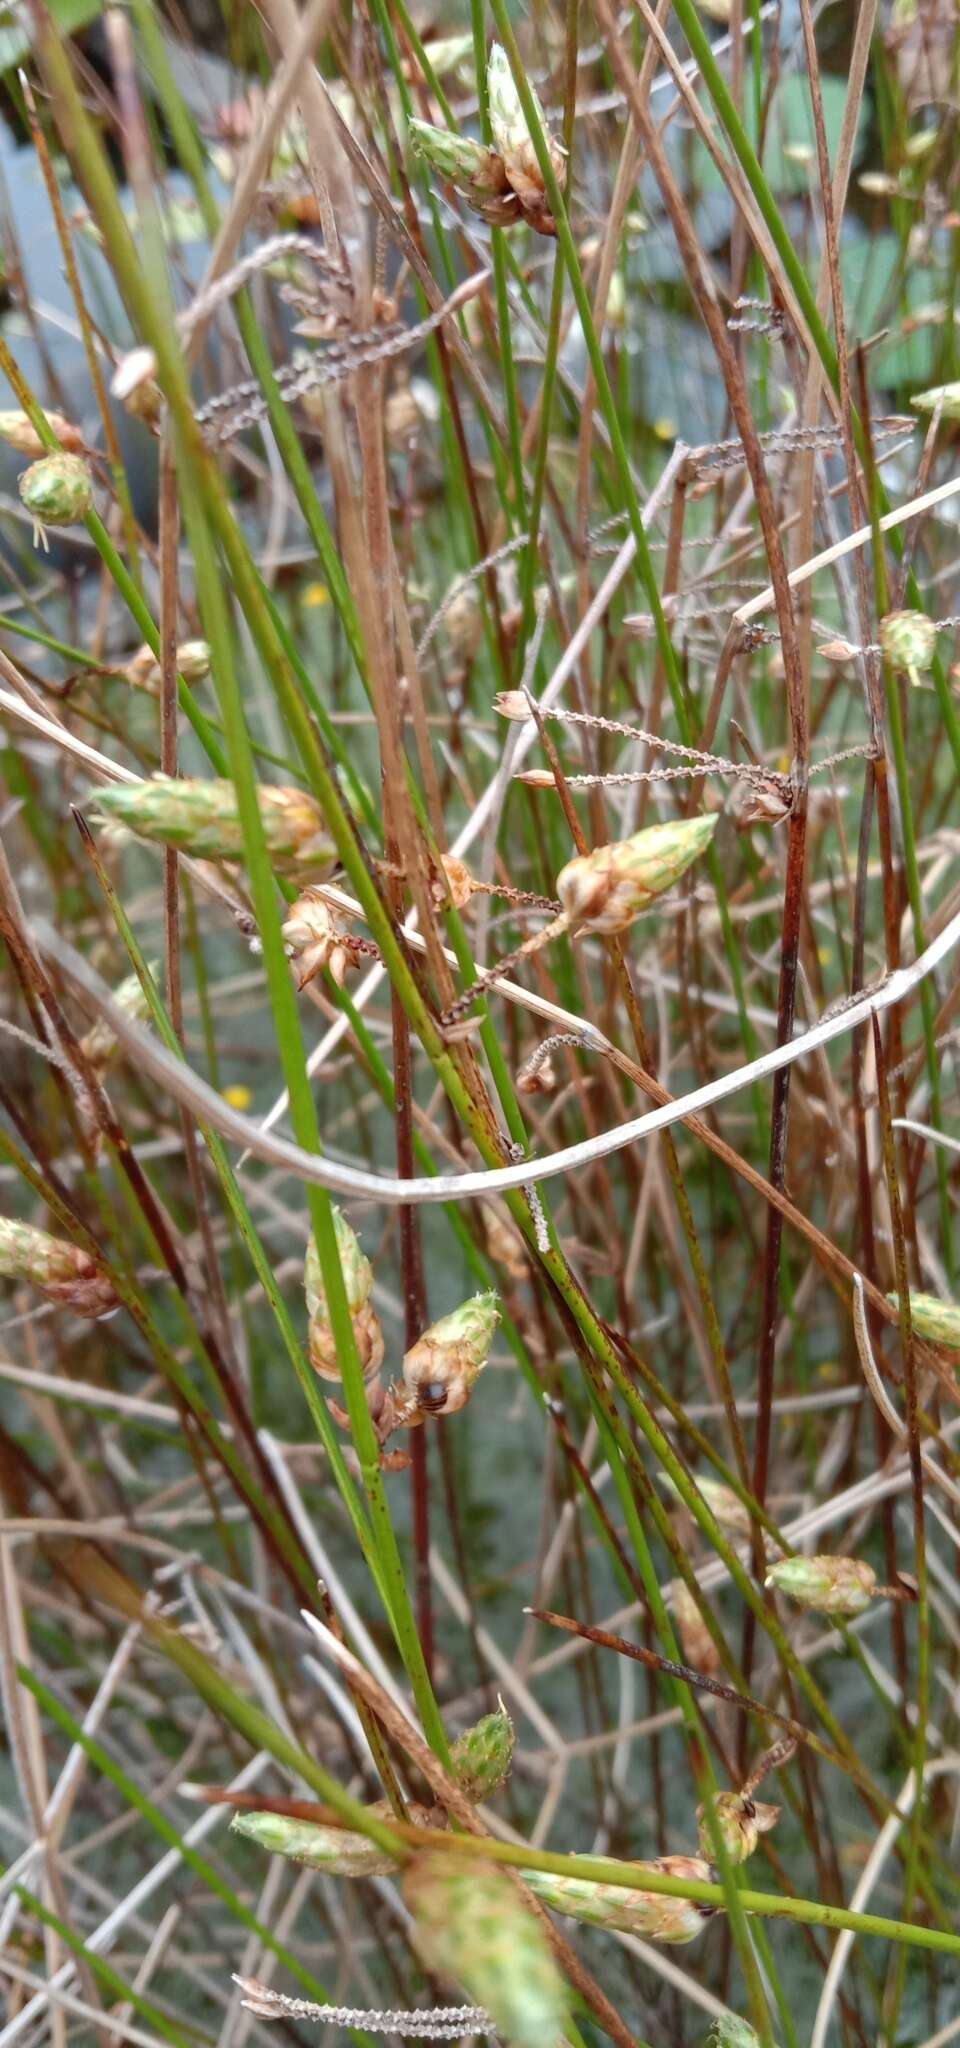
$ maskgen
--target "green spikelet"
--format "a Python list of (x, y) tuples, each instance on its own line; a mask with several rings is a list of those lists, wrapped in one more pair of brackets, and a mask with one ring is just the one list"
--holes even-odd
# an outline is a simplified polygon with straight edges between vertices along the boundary
[(409, 1865), (403, 1881), (404, 1898), (414, 1916), (414, 1943), (426, 1968), (457, 1984), (469, 1998), (488, 2012), (497, 2032), (511, 2048), (560, 2048), (568, 2010), (564, 1982), (554, 1962), (544, 1932), (503, 1873), (495, 1867), (429, 1852)]
[[(373, 1271), (354, 1231), (337, 1207), (333, 1213), (337, 1246), (349, 1312), (365, 1378), (372, 1379), (383, 1360), (384, 1342), (379, 1319), (372, 1305)], [(307, 1250), (304, 1271), (304, 1286), (309, 1318), (309, 1354), (314, 1368), (323, 1378), (340, 1379), (340, 1369), (324, 1286), (320, 1260), (315, 1241), (311, 1236)]]
[[(912, 1324), (918, 1335), (930, 1341), (955, 1349), (960, 1349), (960, 1308), (955, 1303), (927, 1293), (911, 1291), (909, 1297)], [(892, 1292), (886, 1297), (896, 1306), (898, 1297)]]
[(91, 472), (82, 457), (65, 452), (47, 455), (30, 465), (19, 477), (19, 491), (22, 502), (40, 528), (50, 525), (67, 525), (80, 522), (94, 507)]
[(648, 827), (629, 838), (578, 856), (566, 864), (556, 879), (557, 895), (569, 923), (580, 931), (607, 934), (621, 933), (650, 902), (676, 883), (711, 840), (717, 822), (713, 814)]
[[(97, 816), (106, 823), (123, 825), (142, 838), (167, 844), (197, 858), (242, 859), (244, 854), (244, 841), (234, 784), (226, 779), (178, 779), (157, 775), (143, 782), (111, 786), (97, 792)], [(330, 866), (336, 854), (324, 830), (322, 816), (313, 798), (299, 789), (260, 784), (258, 788), (259, 807), (268, 849), (280, 865), (322, 871)]]
[(488, 1715), (458, 1737), (451, 1749), (452, 1767), (458, 1783), (469, 1799), (478, 1803), (492, 1796), (504, 1783), (509, 1775), (516, 1741), (516, 1731), (508, 1713), (502, 1708)]
[(264, 1849), (332, 1875), (355, 1879), (393, 1873), (397, 1863), (375, 1843), (361, 1833), (264, 1811), (238, 1811), (230, 1822), (232, 1831), (256, 1843)]
[(760, 2048), (759, 2036), (749, 2022), (733, 2014), (727, 2014), (717, 2019), (707, 2039), (707, 2048)]
[(917, 674), (926, 672), (932, 665), (936, 648), (937, 631), (935, 623), (923, 613), (916, 610), (905, 609), (887, 614), (880, 622), (879, 635), (884, 654), (894, 666)]
[[(555, 1910), (585, 1923), (636, 1934), (645, 1938), (671, 1944), (683, 1944), (696, 1938), (715, 1911), (714, 1907), (678, 1896), (667, 1895), (534, 1870), (525, 1872), (525, 1878), (536, 1895)], [(707, 1883), (715, 1875), (708, 1860), (674, 1854), (631, 1868)]]
[(442, 178), (470, 198), (502, 194), (509, 189), (502, 161), (494, 151), (459, 133), (411, 118), (407, 130), (414, 153)]
[[(99, 1075), (106, 1071), (117, 1050), (117, 1039), (110, 1025), (101, 1017), (81, 1039), (82, 1049)], [(144, 990), (136, 973), (132, 973), (123, 980), (113, 992), (113, 999), (124, 1014), (137, 1022), (149, 1016), (149, 1007)], [(148, 962), (150, 975), (155, 979), (158, 972), (158, 962)]]
[(472, 1297), (427, 1329), (403, 1357), (403, 1379), (408, 1395), (429, 1413), (450, 1415), (464, 1408), (489, 1353), (500, 1316), (498, 1294), (490, 1290)]
[(82, 1248), (15, 1219), (0, 1218), (0, 1277), (24, 1280), (34, 1286), (51, 1302), (83, 1318), (94, 1319), (118, 1307), (118, 1299), (108, 1278)]
[(876, 1592), (876, 1574), (867, 1561), (843, 1556), (824, 1555), (812, 1557), (786, 1557), (771, 1566), (765, 1581), (801, 1604), (824, 1613), (840, 1616), (853, 1616), (864, 1612), (871, 1604)]

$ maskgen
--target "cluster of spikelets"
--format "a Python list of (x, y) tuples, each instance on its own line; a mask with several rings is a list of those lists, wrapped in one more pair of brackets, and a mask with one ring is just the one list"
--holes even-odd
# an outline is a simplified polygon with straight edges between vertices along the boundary
[[(472, 209), (492, 225), (507, 226), (525, 221), (541, 234), (556, 235), (556, 223), (550, 208), (544, 178), (506, 54), (499, 44), (493, 43), (487, 66), (487, 94), (493, 147), (487, 147), (455, 131), (413, 119), (408, 123), (412, 148), (431, 169), (466, 198)], [(566, 178), (565, 151), (550, 134), (541, 104), (531, 87), (531, 97), (558, 186), (562, 192)]]
[[(560, 914), (520, 950), (529, 952), (566, 929), (580, 935), (612, 936), (623, 932), (657, 898), (674, 885), (710, 844), (717, 817), (705, 815), (650, 826), (620, 841), (574, 857), (560, 870), (556, 883)], [(299, 788), (259, 783), (256, 792), (266, 847), (278, 870), (304, 879), (305, 885), (288, 913), (282, 930), (299, 990), (325, 969), (341, 987), (349, 969), (376, 950), (371, 941), (355, 936), (325, 899), (320, 885), (336, 865), (336, 853), (315, 798)], [(241, 861), (244, 854), (244, 832), (234, 783), (222, 778), (173, 778), (160, 774), (98, 790), (93, 815), (114, 834), (127, 832), (198, 859)], [(463, 908), (481, 888), (463, 862), (445, 854), (438, 871), (436, 897)], [(131, 681), (147, 681), (157, 673), (151, 651), (145, 648), (126, 672)], [(183, 652), (195, 677), (204, 672), (210, 656), (204, 643), (189, 643)], [(469, 1007), (477, 991), (499, 971), (493, 968), (456, 1005)]]
[[(380, 1375), (385, 1349), (381, 1323), (372, 1302), (373, 1270), (352, 1228), (338, 1208), (333, 1209), (336, 1243), (350, 1321), (363, 1373), (368, 1406), (381, 1445), (396, 1429), (417, 1427), (429, 1416), (450, 1416), (466, 1405), (487, 1358), (500, 1317), (496, 1293), (479, 1293), (426, 1329), (403, 1357), (400, 1380), (384, 1388)], [(341, 1365), (316, 1241), (311, 1237), (305, 1260), (304, 1285), (308, 1314), (308, 1351), (313, 1368), (325, 1380), (340, 1381)], [(344, 1428), (350, 1420), (342, 1408), (330, 1400), (331, 1411)], [(406, 1454), (393, 1452), (388, 1461), (394, 1470), (407, 1462)]]
[[(353, 1878), (398, 1874), (413, 1921), (412, 1939), (425, 1968), (475, 2001), (510, 2048), (561, 2048), (568, 2016), (568, 1993), (541, 1923), (530, 1913), (513, 1878), (481, 1854), (452, 1854), (429, 1845), (400, 1864), (361, 1833), (272, 1812), (249, 1810), (234, 1815), (233, 1830), (268, 1850), (331, 1875)], [(522, 1872), (524, 1883), (544, 1905), (581, 1922), (677, 1945), (694, 1939), (717, 1909), (704, 1901), (530, 1869)], [(699, 1809), (699, 1854), (666, 1856), (629, 1865), (630, 1875), (667, 1876), (696, 1886), (716, 1881), (711, 1843), (718, 1829), (731, 1863), (743, 1864), (778, 1818), (780, 1808), (759, 1803), (752, 1795), (764, 1774), (788, 1759), (794, 1745), (786, 1741), (765, 1754), (742, 1791), (714, 1794), (711, 1817)], [(511, 1719), (502, 1706), (459, 1737), (451, 1750), (451, 1771), (460, 1789), (473, 1802), (489, 1799), (508, 1778), (516, 1740)], [(441, 1812), (417, 1808), (409, 1813), (413, 1826), (445, 1827)], [(717, 2035), (718, 2048), (749, 2048), (750, 2032)], [(369, 1810), (377, 1818), (390, 1819), (385, 1801)]]

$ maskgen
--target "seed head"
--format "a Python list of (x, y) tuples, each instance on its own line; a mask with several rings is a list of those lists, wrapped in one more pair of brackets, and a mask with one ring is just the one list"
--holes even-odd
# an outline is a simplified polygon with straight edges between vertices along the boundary
[[(546, 197), (543, 177), (506, 53), (498, 43), (493, 43), (488, 61), (487, 78), (491, 132), (508, 180), (531, 224), (548, 233), (555, 233), (555, 226)], [(557, 182), (562, 192), (566, 181), (566, 162), (564, 149), (550, 134), (541, 104), (531, 88), (535, 111), (546, 141)]]
[(92, 511), (94, 502), (91, 473), (85, 461), (76, 454), (48, 454), (30, 465), (19, 477), (19, 491), (22, 502), (34, 519), (35, 539), (42, 538), (45, 526), (69, 525), (80, 522)]
[(338, 988), (343, 987), (349, 967), (355, 963), (356, 955), (334, 912), (315, 888), (307, 888), (298, 898), (288, 913), (282, 928), (287, 951), (292, 961), (297, 988), (302, 991), (326, 966)]
[(454, 1414), (466, 1405), (480, 1372), (487, 1359), (499, 1318), (498, 1296), (492, 1291), (475, 1295), (426, 1330), (405, 1355), (402, 1368), (404, 1386), (421, 1413), (439, 1415)]
[[(36, 429), (26, 413), (18, 410), (0, 411), (0, 439), (22, 454), (35, 458), (41, 458), (49, 452)], [(56, 436), (64, 450), (75, 453), (83, 448), (83, 437), (79, 429), (58, 412), (46, 413), (47, 424)]]
[[(697, 1936), (716, 1909), (711, 1906), (678, 1897), (532, 1870), (525, 1872), (525, 1879), (538, 1897), (555, 1910), (586, 1922), (673, 1944), (684, 1944)], [(673, 1855), (632, 1866), (640, 1871), (705, 1882), (713, 1880), (712, 1864), (701, 1858)]]
[(852, 1616), (862, 1613), (870, 1606), (876, 1590), (876, 1574), (866, 1561), (840, 1556), (784, 1557), (769, 1568), (765, 1583), (774, 1586), (803, 1605), (831, 1615)]
[(881, 646), (888, 660), (896, 667), (919, 674), (928, 671), (932, 664), (936, 646), (937, 631), (934, 622), (921, 612), (907, 609), (888, 614), (881, 620), (879, 630)]
[(492, 1796), (503, 1784), (509, 1775), (516, 1741), (516, 1730), (508, 1713), (502, 1706), (495, 1712), (487, 1715), (456, 1739), (451, 1749), (451, 1761), (454, 1774), (460, 1787), (472, 1801), (478, 1803)]
[(647, 905), (675, 883), (708, 844), (716, 826), (716, 816), (706, 815), (645, 828), (631, 837), (570, 860), (559, 874), (556, 885), (561, 906), (571, 925), (582, 932), (610, 935), (624, 931)]
[[(369, 1260), (362, 1251), (358, 1238), (338, 1208), (333, 1208), (333, 1216), (337, 1246), (351, 1321), (365, 1379), (372, 1380), (383, 1361), (384, 1343), (380, 1321), (372, 1305), (373, 1271)], [(311, 1363), (321, 1377), (340, 1380), (341, 1372), (315, 1238), (311, 1237), (307, 1248), (304, 1272), (304, 1288), (309, 1317), (308, 1343)]]
[(495, 2030), (511, 2048), (560, 2048), (567, 2017), (566, 1989), (539, 1923), (524, 1904), (508, 1878), (494, 1866), (436, 1853), (417, 1857), (404, 1873), (403, 1895), (414, 1916), (414, 1943), (426, 1968), (453, 1982), (489, 2014)]
[[(115, 785), (97, 792), (97, 812), (104, 822), (126, 826), (140, 837), (174, 846), (198, 858), (241, 859), (245, 850), (235, 787), (226, 779), (178, 779), (158, 775), (140, 783)], [(313, 798), (299, 789), (260, 784), (258, 788), (259, 808), (268, 848), (280, 866), (321, 870), (331, 867), (336, 853), (324, 830), (322, 816)]]
[[(912, 1325), (922, 1338), (952, 1348), (960, 1349), (960, 1306), (931, 1294), (911, 1291), (909, 1296)], [(898, 1298), (894, 1292), (886, 1296), (895, 1306)]]
[(80, 1318), (95, 1319), (118, 1307), (118, 1298), (109, 1279), (82, 1248), (15, 1219), (0, 1218), (0, 1277), (24, 1280), (36, 1288), (52, 1303), (69, 1309)]
[(397, 1862), (377, 1844), (361, 1833), (315, 1823), (269, 1812), (240, 1810), (232, 1818), (231, 1830), (271, 1852), (335, 1876), (359, 1878), (391, 1874), (397, 1869)]
[[(753, 1800), (740, 1792), (722, 1791), (715, 1795), (714, 1809), (721, 1836), (732, 1863), (743, 1863), (754, 1853), (760, 1836), (773, 1828), (779, 1819), (780, 1807)], [(702, 1854), (709, 1859), (713, 1854), (712, 1841), (704, 1807), (698, 1808), (699, 1843)]]
[(720, 1665), (720, 1653), (708, 1630), (693, 1596), (683, 1580), (677, 1578), (671, 1583), (673, 1613), (685, 1661), (698, 1672), (709, 1676), (718, 1670)]

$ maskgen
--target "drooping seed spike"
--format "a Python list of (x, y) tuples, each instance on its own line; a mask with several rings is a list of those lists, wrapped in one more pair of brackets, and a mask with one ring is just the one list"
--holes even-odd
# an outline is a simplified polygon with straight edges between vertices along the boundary
[[(230, 780), (175, 778), (158, 775), (138, 783), (114, 785), (97, 791), (96, 813), (104, 823), (122, 825), (142, 838), (170, 845), (197, 858), (241, 859), (244, 854), (244, 841), (235, 786)], [(281, 866), (323, 872), (331, 867), (336, 855), (325, 829), (319, 807), (309, 794), (296, 788), (259, 784), (257, 793), (260, 815), (269, 852)]]
[[(542, 1902), (585, 1923), (603, 1926), (671, 1944), (683, 1944), (696, 1938), (717, 1909), (709, 1905), (689, 1899), (534, 1870), (525, 1871), (525, 1879)], [(703, 1858), (674, 1855), (630, 1866), (638, 1870), (701, 1882), (711, 1882), (714, 1874), (711, 1864)]]
[(516, 1730), (508, 1713), (501, 1707), (481, 1720), (458, 1737), (451, 1747), (451, 1763), (459, 1786), (473, 1802), (479, 1803), (491, 1797), (505, 1782), (509, 1774), (516, 1742)]
[(581, 932), (609, 935), (624, 931), (655, 898), (674, 885), (709, 843), (716, 827), (716, 815), (705, 815), (648, 827), (629, 838), (574, 858), (560, 871), (556, 886), (561, 906), (572, 927)]
[(853, 1616), (866, 1611), (875, 1596), (877, 1583), (875, 1571), (866, 1561), (848, 1557), (822, 1555), (811, 1557), (790, 1557), (779, 1560), (769, 1568), (765, 1581), (801, 1604), (827, 1614), (839, 1616)]
[(405, 1355), (402, 1370), (404, 1386), (417, 1408), (426, 1413), (446, 1416), (464, 1408), (487, 1358), (500, 1317), (498, 1296), (492, 1291), (475, 1295), (426, 1330)]
[(425, 1967), (457, 1985), (490, 2015), (496, 2031), (511, 2048), (560, 2048), (569, 2009), (564, 1983), (540, 1925), (503, 1872), (494, 1866), (430, 1852), (413, 1860), (403, 1879), (403, 1896), (414, 1917), (414, 1941)]
[(36, 1288), (51, 1302), (85, 1319), (94, 1319), (111, 1312), (119, 1305), (119, 1299), (108, 1277), (81, 1247), (16, 1219), (0, 1217), (0, 1277), (23, 1280)]

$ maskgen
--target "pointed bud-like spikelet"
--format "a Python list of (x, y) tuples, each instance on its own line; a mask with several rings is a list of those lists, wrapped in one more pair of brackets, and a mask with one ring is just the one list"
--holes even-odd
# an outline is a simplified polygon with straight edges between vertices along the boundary
[[(545, 195), (544, 181), (506, 53), (498, 43), (491, 46), (487, 70), (490, 124), (495, 146), (502, 160), (508, 181), (532, 223), (553, 226)], [(557, 182), (562, 192), (566, 181), (565, 151), (550, 134), (541, 104), (531, 87), (531, 94), (538, 119), (546, 141)]]
[(480, 600), (475, 590), (468, 586), (457, 593), (444, 611), (443, 620), (445, 630), (453, 652), (461, 661), (470, 662), (475, 657), (481, 641), (483, 629), (483, 616)]
[(435, 1415), (456, 1413), (466, 1405), (479, 1373), (487, 1359), (500, 1316), (497, 1293), (490, 1291), (475, 1295), (426, 1330), (404, 1357), (402, 1369), (404, 1385), (420, 1411)]
[(583, 933), (614, 934), (623, 931), (648, 904), (678, 881), (689, 866), (706, 849), (715, 829), (716, 815), (706, 815), (649, 827), (624, 840), (570, 860), (558, 875), (556, 887), (561, 906), (571, 925)]
[[(917, 1334), (930, 1341), (954, 1349), (960, 1349), (960, 1305), (927, 1293), (911, 1291), (909, 1296), (912, 1325)], [(886, 1297), (896, 1307), (898, 1297), (894, 1292)]]
[(30, 465), (19, 477), (19, 493), (23, 504), (34, 520), (35, 532), (48, 526), (68, 525), (81, 522), (94, 506), (91, 472), (82, 457), (68, 453), (51, 453)]
[(876, 1574), (866, 1561), (841, 1556), (824, 1555), (811, 1557), (796, 1556), (782, 1559), (770, 1567), (765, 1581), (801, 1604), (830, 1615), (853, 1616), (862, 1613), (871, 1605), (876, 1589)]
[[(82, 1051), (98, 1073), (103, 1073), (109, 1065), (117, 1049), (117, 1038), (106, 1019), (99, 1019), (80, 1041)], [(113, 1000), (125, 1015), (137, 1022), (149, 1016), (149, 1007), (144, 990), (136, 973), (132, 973), (112, 992)], [(151, 977), (156, 978), (159, 963), (153, 961), (148, 964)]]
[(433, 889), (434, 898), (438, 908), (442, 908), (448, 896), (457, 910), (464, 908), (476, 892), (478, 885), (464, 862), (452, 855), (446, 853), (441, 856), (441, 864), (446, 884), (445, 888), (438, 878)]
[(933, 661), (936, 645), (937, 630), (933, 621), (920, 611), (905, 609), (888, 614), (880, 621), (879, 636), (885, 657), (896, 667), (921, 673), (929, 670)]
[[(736, 1864), (746, 1861), (755, 1851), (760, 1835), (769, 1831), (778, 1823), (780, 1807), (760, 1802), (739, 1792), (721, 1791), (715, 1795), (714, 1809), (721, 1836), (731, 1861)], [(703, 1856), (709, 1859), (713, 1856), (713, 1843), (704, 1808), (698, 1807), (699, 1845)]]
[(361, 1833), (267, 1812), (240, 1810), (232, 1818), (231, 1829), (269, 1851), (334, 1876), (359, 1878), (391, 1874), (398, 1868), (396, 1861), (377, 1844)]
[(720, 1653), (707, 1628), (691, 1592), (680, 1578), (672, 1582), (672, 1597), (673, 1615), (679, 1636), (684, 1659), (698, 1674), (711, 1675), (720, 1668)]
[[(750, 1537), (751, 1523), (748, 1511), (740, 1499), (727, 1485), (698, 1473), (693, 1476), (698, 1489), (718, 1524), (724, 1529), (736, 1535)], [(661, 1472), (660, 1477), (662, 1485), (680, 1501), (682, 1497), (669, 1474)]]
[(727, 2013), (717, 2019), (708, 2037), (706, 2048), (761, 2048), (759, 2037), (750, 2023), (735, 2015)]
[(118, 1307), (118, 1298), (109, 1280), (85, 1251), (73, 1243), (55, 1238), (44, 1231), (17, 1220), (0, 1217), (0, 1277), (23, 1280), (35, 1287), (50, 1301), (82, 1318), (95, 1319)]
[(538, 1059), (535, 1064), (526, 1063), (518, 1070), (515, 1078), (518, 1092), (529, 1095), (552, 1092), (556, 1088), (558, 1079), (556, 1067), (549, 1055)]
[(488, 1715), (457, 1738), (451, 1749), (451, 1760), (453, 1772), (461, 1789), (471, 1801), (479, 1803), (492, 1796), (503, 1784), (509, 1775), (516, 1741), (516, 1730), (508, 1713), (502, 1708)]
[[(141, 837), (173, 846), (198, 858), (242, 859), (244, 842), (234, 784), (226, 779), (179, 779), (159, 775), (135, 784), (119, 784), (97, 791), (97, 812), (105, 823), (123, 825)], [(268, 849), (281, 865), (322, 869), (331, 865), (336, 854), (324, 830), (322, 816), (313, 798), (299, 789), (260, 784), (258, 788), (258, 802)]]
[(291, 959), (297, 989), (302, 990), (326, 967), (338, 988), (343, 986), (350, 966), (355, 963), (356, 956), (349, 944), (349, 936), (342, 927), (335, 913), (317, 889), (309, 888), (301, 893), (289, 911), (282, 927), (287, 952)]
[(435, 1853), (417, 1857), (405, 1870), (403, 1896), (414, 1917), (413, 1942), (426, 1968), (451, 1981), (489, 2014), (495, 2030), (511, 2048), (560, 2048), (569, 2008), (565, 1988), (544, 1931), (504, 1873), (494, 1866)]
[(522, 690), (506, 690), (497, 693), (494, 700), (494, 706), (499, 715), (509, 720), (518, 722), (528, 720), (532, 716), (527, 698)]
[[(202, 640), (192, 640), (180, 644), (176, 650), (176, 670), (189, 685), (203, 681), (210, 672), (210, 651), (208, 643)], [(160, 680), (161, 668), (153, 649), (144, 643), (123, 671), (131, 686), (154, 689)]]
[(505, 1205), (498, 1200), (489, 1199), (480, 1201), (479, 1206), (487, 1252), (496, 1265), (501, 1266), (513, 1280), (526, 1279), (528, 1269), (528, 1255), (522, 1234), (513, 1222)]
[[(372, 1305), (373, 1271), (355, 1233), (337, 1207), (333, 1211), (335, 1233), (349, 1312), (365, 1379), (373, 1379), (384, 1356), (384, 1341), (379, 1319)], [(309, 1356), (314, 1369), (324, 1378), (339, 1380), (341, 1373), (323, 1280), (320, 1260), (315, 1241), (311, 1236), (305, 1258), (304, 1285), (309, 1318)]]
[[(673, 1944), (682, 1944), (694, 1939), (717, 1910), (712, 1906), (679, 1897), (531, 1870), (524, 1872), (525, 1881), (544, 1903), (581, 1921)], [(674, 1855), (631, 1866), (637, 1870), (700, 1882), (712, 1882), (714, 1872), (710, 1863), (702, 1858)]]
[[(0, 439), (22, 454), (39, 459), (49, 452), (26, 413), (18, 410), (0, 411)], [(47, 424), (56, 436), (64, 450), (75, 453), (83, 448), (83, 437), (79, 429), (58, 412), (46, 413)]]
[(437, 175), (469, 198), (506, 193), (510, 189), (503, 163), (496, 152), (459, 133), (412, 118), (407, 125), (413, 150)]

